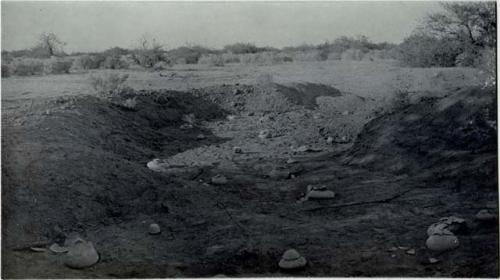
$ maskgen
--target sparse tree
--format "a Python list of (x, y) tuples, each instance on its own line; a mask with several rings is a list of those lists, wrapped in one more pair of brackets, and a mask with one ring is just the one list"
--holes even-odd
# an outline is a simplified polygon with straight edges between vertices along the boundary
[(58, 38), (54, 33), (43, 33), (39, 35), (38, 42), (36, 49), (39, 49), (43, 51), (47, 56), (54, 56), (63, 51), (63, 46), (67, 43), (65, 43)]
[(445, 11), (441, 13), (434, 13), (427, 16), (426, 23), (426, 27), (432, 34), (441, 38), (445, 37), (454, 39), (477, 48), (496, 47), (496, 2), (452, 2), (450, 3), (440, 3)]

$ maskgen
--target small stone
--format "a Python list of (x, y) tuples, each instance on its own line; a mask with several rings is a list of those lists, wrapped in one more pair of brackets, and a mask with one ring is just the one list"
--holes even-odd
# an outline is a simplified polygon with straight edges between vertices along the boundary
[(309, 199), (316, 199), (320, 200), (325, 199), (332, 199), (336, 196), (335, 192), (328, 190), (310, 190), (312, 191), (308, 192), (307, 197)]
[(238, 95), (242, 93), (243, 92), (239, 89), (234, 89), (233, 92), (234, 95)]
[(207, 138), (204, 134), (198, 134), (196, 138), (198, 140), (203, 140)]
[(186, 124), (182, 124), (180, 127), (181, 130), (186, 130), (194, 128), (192, 127), (194, 126), (188, 123), (184, 123)]
[(397, 255), (395, 254), (391, 254), (391, 258), (396, 258)]
[(258, 137), (261, 139), (271, 138), (271, 132), (269, 130), (265, 129), (266, 130), (261, 130), (259, 133)]
[(429, 258), (428, 260), (430, 264), (434, 264), (440, 262), (440, 260), (435, 258), (431, 258), (433, 257)]
[(332, 144), (334, 140), (334, 138), (330, 136), (331, 137), (326, 138), (328, 139), (326, 140), (327, 144)]
[(161, 230), (159, 225), (155, 223), (153, 223), (149, 225), (149, 229), (148, 230), (149, 234), (154, 235), (156, 235), (161, 233)]
[(92, 243), (79, 239), (74, 245), (69, 248), (68, 252), (65, 256), (64, 262), (68, 267), (73, 268), (80, 269), (92, 266), (99, 261), (99, 256)]
[(49, 249), (50, 251), (57, 254), (61, 253), (65, 253), (69, 251), (68, 247), (60, 246), (59, 244), (55, 243), (49, 247)]
[(349, 111), (345, 110), (347, 111), (343, 111), (342, 114), (342, 115), (347, 116), (345, 115), (349, 115)]
[(233, 152), (239, 154), (243, 153), (243, 151), (241, 147), (233, 147)]
[(426, 245), (430, 250), (437, 251), (445, 251), (455, 249), (459, 246), (459, 241), (457, 237), (453, 235), (431, 235), (426, 241)]
[(147, 165), (148, 168), (153, 171), (157, 172), (161, 172), (166, 170), (165, 166), (164, 168), (164, 163), (159, 159), (153, 159), (153, 160), (148, 162)]
[(285, 162), (288, 164), (293, 164), (298, 162), (296, 159), (290, 158)]
[(398, 250), (398, 248), (393, 246), (393, 247), (390, 248), (386, 251), (393, 252)]
[(411, 250), (407, 250), (406, 253), (409, 255), (415, 255), (416, 252), (415, 249), (409, 249)]
[(475, 216), (476, 220), (483, 222), (487, 222), (496, 221), (497, 219), (496, 215), (492, 213), (489, 210), (485, 209), (481, 209)]
[(398, 249), (401, 250), (407, 250), (411, 248), (404, 246), (403, 246), (398, 246)]
[(307, 146), (305, 145), (303, 145), (299, 147), (295, 149), (294, 148), (294, 152), (305, 152), (309, 150)]
[(30, 250), (34, 252), (45, 252), (47, 251), (46, 248), (38, 247), (30, 247)]
[(229, 121), (231, 121), (236, 119), (237, 118), (233, 115), (229, 115), (225, 118)]
[(307, 263), (306, 259), (299, 254), (295, 249), (290, 249), (286, 251), (285, 251), (278, 265), (281, 269), (288, 270), (293, 270), (303, 268)]
[(212, 184), (218, 185), (222, 185), (227, 184), (228, 181), (226, 177), (222, 175), (217, 175), (211, 178), (211, 180)]

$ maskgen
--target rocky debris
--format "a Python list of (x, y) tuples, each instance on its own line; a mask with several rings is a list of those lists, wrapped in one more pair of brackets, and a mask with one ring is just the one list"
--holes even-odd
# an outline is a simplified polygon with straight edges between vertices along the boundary
[(480, 222), (484, 222), (488, 223), (491, 222), (498, 221), (497, 216), (491, 211), (487, 209), (482, 209), (475, 215), (475, 219), (479, 221)]
[(428, 237), (435, 234), (442, 235), (447, 235), (464, 233), (468, 229), (466, 224), (465, 219), (460, 218), (453, 216), (448, 217), (440, 218), (439, 222), (432, 224), (427, 230)]
[(148, 230), (149, 234), (154, 235), (156, 235), (161, 233), (161, 229), (159, 225), (156, 223), (152, 223), (151, 225), (150, 223)]
[(164, 168), (164, 163), (162, 160), (158, 159), (153, 159), (153, 160), (147, 163), (147, 167), (151, 170), (157, 172), (162, 172), (166, 170), (165, 166)]
[(189, 113), (191, 114), (186, 114), (182, 116), (182, 121), (188, 124), (194, 124), (196, 120), (195, 114), (193, 113)]
[(237, 154), (239, 154), (243, 153), (243, 151), (241, 147), (235, 146), (237, 147), (233, 147), (233, 152)]
[(259, 133), (258, 137), (261, 139), (271, 138), (272, 136), (271, 132), (269, 131), (271, 130), (266, 129), (265, 130), (261, 130)]
[(294, 270), (299, 269), (305, 267), (307, 263), (306, 259), (299, 254), (297, 250), (293, 249), (288, 249), (290, 250), (285, 251), (281, 259), (278, 264), (281, 269), (288, 270)]
[(308, 185), (307, 188), (307, 193), (305, 199), (308, 200), (314, 200), (319, 199), (317, 200), (326, 199), (332, 199), (336, 196), (335, 192), (328, 190), (326, 186), (322, 185), (323, 186), (316, 186)]
[(68, 247), (62, 246), (56, 243), (53, 243), (49, 248), (50, 251), (57, 254), (64, 253), (68, 252)]
[(46, 248), (38, 247), (30, 247), (30, 250), (34, 252), (40, 253), (42, 252), (46, 252)]
[(185, 130), (192, 129), (193, 127), (193, 125), (188, 123), (184, 123), (186, 124), (182, 124), (180, 127), (181, 130)]
[(287, 170), (280, 169), (276, 168), (274, 168), (268, 173), (269, 178), (276, 180), (280, 180), (287, 179), (290, 177), (290, 172)]
[(429, 237), (426, 241), (426, 245), (430, 250), (437, 251), (444, 251), (456, 249), (459, 245), (459, 241), (457, 237), (454, 235), (442, 234), (444, 235), (434, 234)]
[(91, 242), (86, 241), (82, 239), (78, 239), (69, 249), (67, 254), (65, 256), (64, 262), (68, 267), (78, 269), (89, 267), (93, 265), (98, 262), (99, 256), (96, 250)]
[(215, 176), (211, 178), (211, 183), (215, 185), (222, 185), (227, 184), (228, 181), (226, 177), (222, 175), (215, 175)]
[(196, 140), (205, 140), (207, 137), (203, 134), (199, 134), (196, 136)]

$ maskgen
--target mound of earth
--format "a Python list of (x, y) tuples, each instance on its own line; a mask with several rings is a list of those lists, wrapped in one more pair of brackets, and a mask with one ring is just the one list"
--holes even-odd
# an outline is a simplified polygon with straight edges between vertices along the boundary
[(477, 184), (483, 184), (496, 188), (497, 135), (496, 124), (496, 95), (494, 89), (469, 88), (450, 93), (442, 97), (428, 98), (424, 97), (412, 104), (398, 108), (389, 113), (374, 119), (365, 125), (362, 131), (358, 136), (346, 159), (348, 163), (380, 170), (385, 170), (399, 174), (438, 176), (442, 178), (456, 178), (462, 180), (466, 178)]

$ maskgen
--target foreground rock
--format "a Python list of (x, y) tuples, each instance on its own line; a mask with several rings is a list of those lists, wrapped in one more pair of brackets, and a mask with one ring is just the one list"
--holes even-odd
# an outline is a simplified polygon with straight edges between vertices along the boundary
[(148, 230), (149, 234), (154, 235), (160, 234), (161, 233), (161, 229), (159, 225), (155, 223), (149, 225), (149, 229)]
[(99, 256), (92, 243), (93, 242), (87, 242), (82, 239), (78, 239), (72, 247), (70, 247), (68, 252), (65, 257), (64, 262), (68, 267), (77, 269), (81, 269), (89, 267), (97, 263), (99, 259)]
[(294, 270), (299, 269), (305, 267), (307, 263), (306, 259), (299, 254), (295, 249), (290, 249), (286, 251), (285, 251), (279, 263), (279, 267), (282, 269), (287, 270)]
[(426, 246), (431, 250), (436, 251), (444, 251), (456, 249), (459, 245), (459, 241), (457, 237), (454, 235), (437, 235), (437, 234), (429, 237), (426, 242)]

